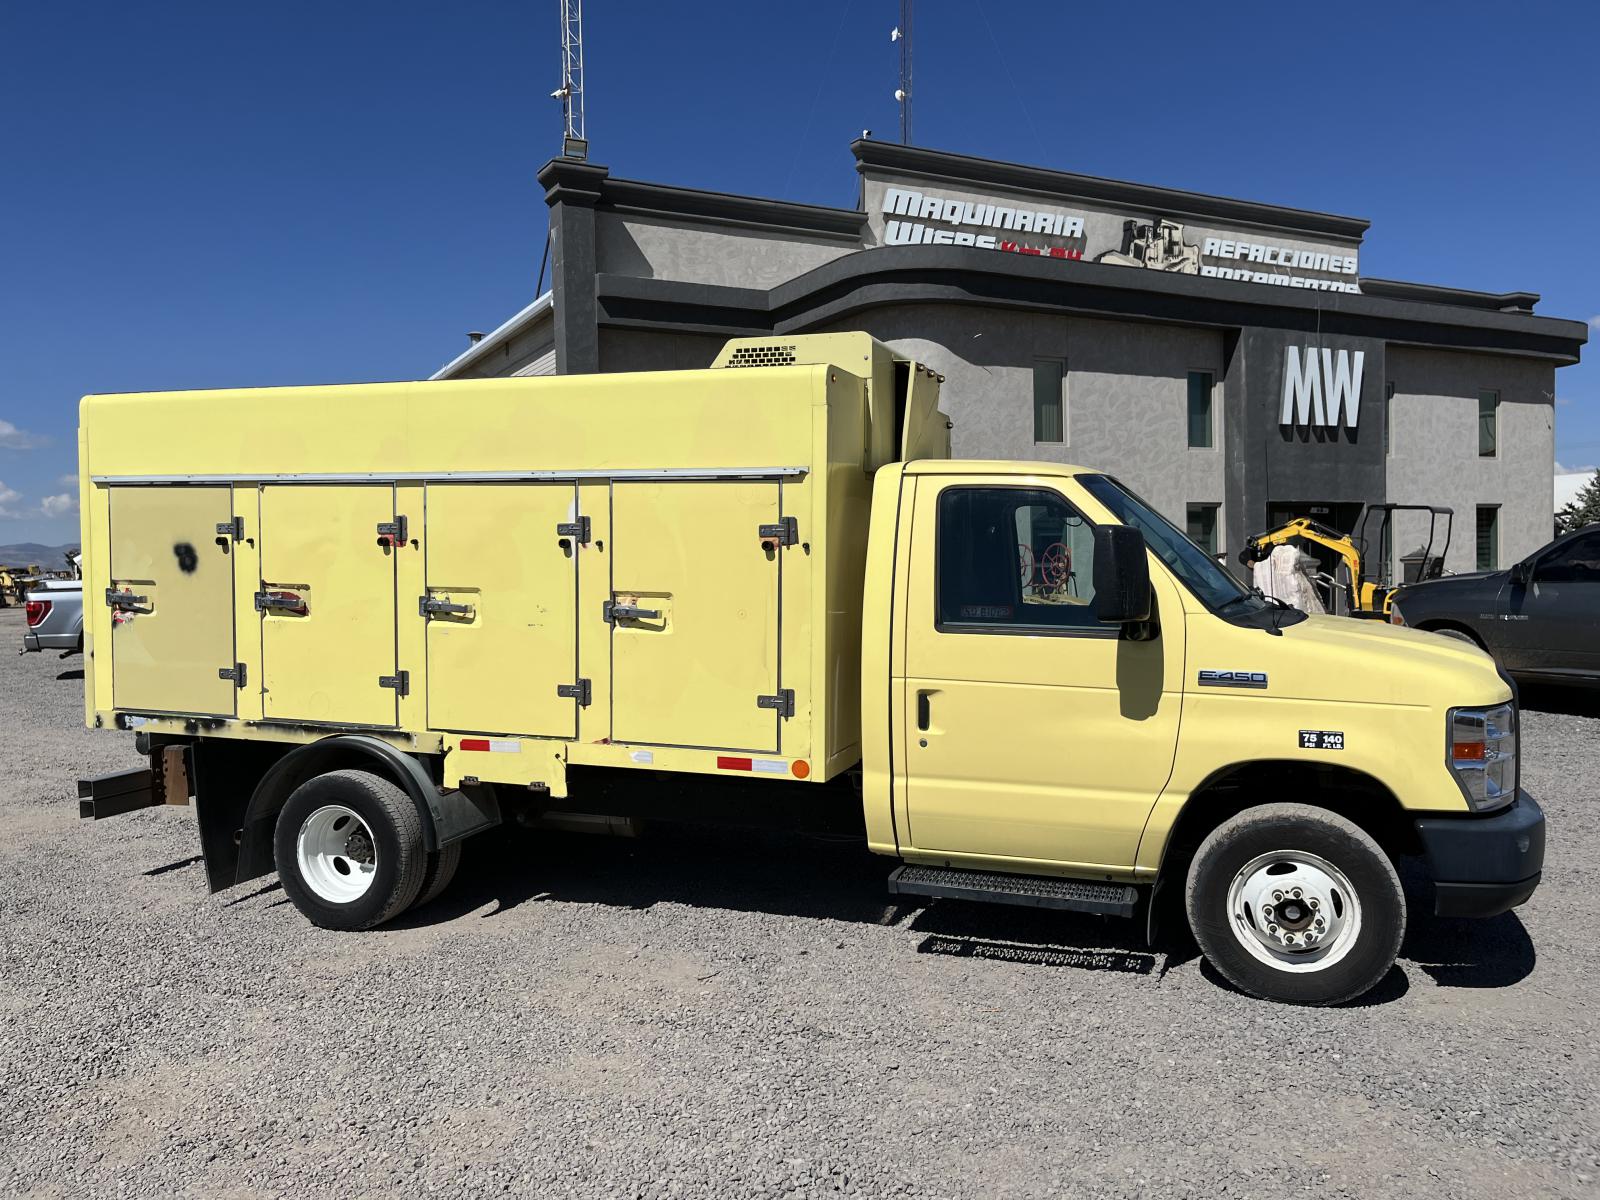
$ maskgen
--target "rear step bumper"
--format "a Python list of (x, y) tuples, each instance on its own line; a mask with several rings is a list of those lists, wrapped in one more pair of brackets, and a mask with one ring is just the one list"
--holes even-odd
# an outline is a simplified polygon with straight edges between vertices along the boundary
[(1138, 889), (1133, 886), (1066, 879), (907, 864), (897, 868), (889, 875), (888, 890), (893, 893), (1057, 909), (1131, 918), (1138, 901)]
[(77, 781), (80, 818), (98, 820), (153, 806), (160, 802), (156, 793), (153, 772), (148, 766)]

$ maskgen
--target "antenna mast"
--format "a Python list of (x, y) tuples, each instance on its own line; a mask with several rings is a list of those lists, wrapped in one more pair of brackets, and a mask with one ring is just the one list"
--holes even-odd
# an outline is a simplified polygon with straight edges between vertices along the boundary
[(899, 72), (899, 84), (894, 97), (900, 105), (900, 139), (902, 144), (910, 144), (912, 137), (913, 37), (913, 0), (900, 0), (900, 17), (898, 26), (892, 31), (891, 40), (898, 42), (900, 51)]
[(564, 114), (563, 156), (582, 160), (587, 158), (583, 80), (582, 13), (582, 0), (560, 0), (562, 45), (562, 86), (551, 95), (562, 101)]

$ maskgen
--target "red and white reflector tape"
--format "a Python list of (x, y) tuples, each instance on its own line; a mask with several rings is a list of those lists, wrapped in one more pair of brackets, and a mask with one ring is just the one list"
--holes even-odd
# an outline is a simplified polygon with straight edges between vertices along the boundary
[(463, 738), (460, 743), (460, 750), (467, 751), (511, 753), (520, 753), (521, 743), (517, 741), (508, 739), (493, 739)]
[(717, 767), (724, 770), (751, 771), (758, 773), (781, 774), (789, 774), (790, 768), (786, 761), (732, 756), (717, 756)]

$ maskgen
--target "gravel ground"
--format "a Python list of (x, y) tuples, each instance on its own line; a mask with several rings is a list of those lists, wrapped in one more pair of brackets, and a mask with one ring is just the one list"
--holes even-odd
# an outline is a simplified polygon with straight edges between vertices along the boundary
[(76, 820), (74, 778), (135, 764), (130, 736), (83, 730), (79, 660), (13, 655), (21, 619), (0, 610), (0, 719), (9, 784), (0, 808), (0, 1194), (54, 1196), (508, 1194), (549, 1196), (856, 1195), (985, 1196), (1593, 1195), (1600, 1170), (1600, 1069), (1593, 990), (1600, 956), (1594, 780), (1600, 776), (1600, 719), (1548, 711), (1526, 716), (1526, 783), (1546, 804), (1552, 830), (1544, 885), (1525, 908), (1485, 923), (1415, 916), (1398, 969), (1360, 1005), (1308, 1011), (1258, 1003), (1228, 989), (1189, 951), (1148, 953), (1131, 924), (951, 903), (890, 908), (882, 884), (889, 865), (843, 844), (796, 836), (670, 835), (630, 841), (498, 832), (469, 844), (458, 883), (436, 904), (373, 934), (339, 935), (309, 927), (270, 878), (208, 896), (189, 811), (159, 808), (96, 824)]

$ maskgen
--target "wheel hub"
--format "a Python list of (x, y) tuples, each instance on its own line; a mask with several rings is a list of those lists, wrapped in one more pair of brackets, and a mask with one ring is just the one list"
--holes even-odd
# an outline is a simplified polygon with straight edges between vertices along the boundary
[(1230, 926), (1236, 938), (1253, 956), (1280, 970), (1297, 973), (1324, 969), (1347, 954), (1360, 928), (1360, 902), (1347, 877), (1334, 864), (1316, 855), (1299, 851), (1278, 851), (1252, 859), (1235, 876), (1228, 895)]
[(296, 841), (296, 867), (305, 886), (321, 900), (334, 904), (347, 904), (359, 899), (371, 888), (376, 872), (378, 853), (372, 830), (358, 813), (345, 805), (329, 804), (312, 812), (301, 825)]
[(359, 864), (368, 865), (375, 861), (374, 847), (371, 838), (363, 826), (351, 834), (345, 844), (345, 852), (347, 857)]

